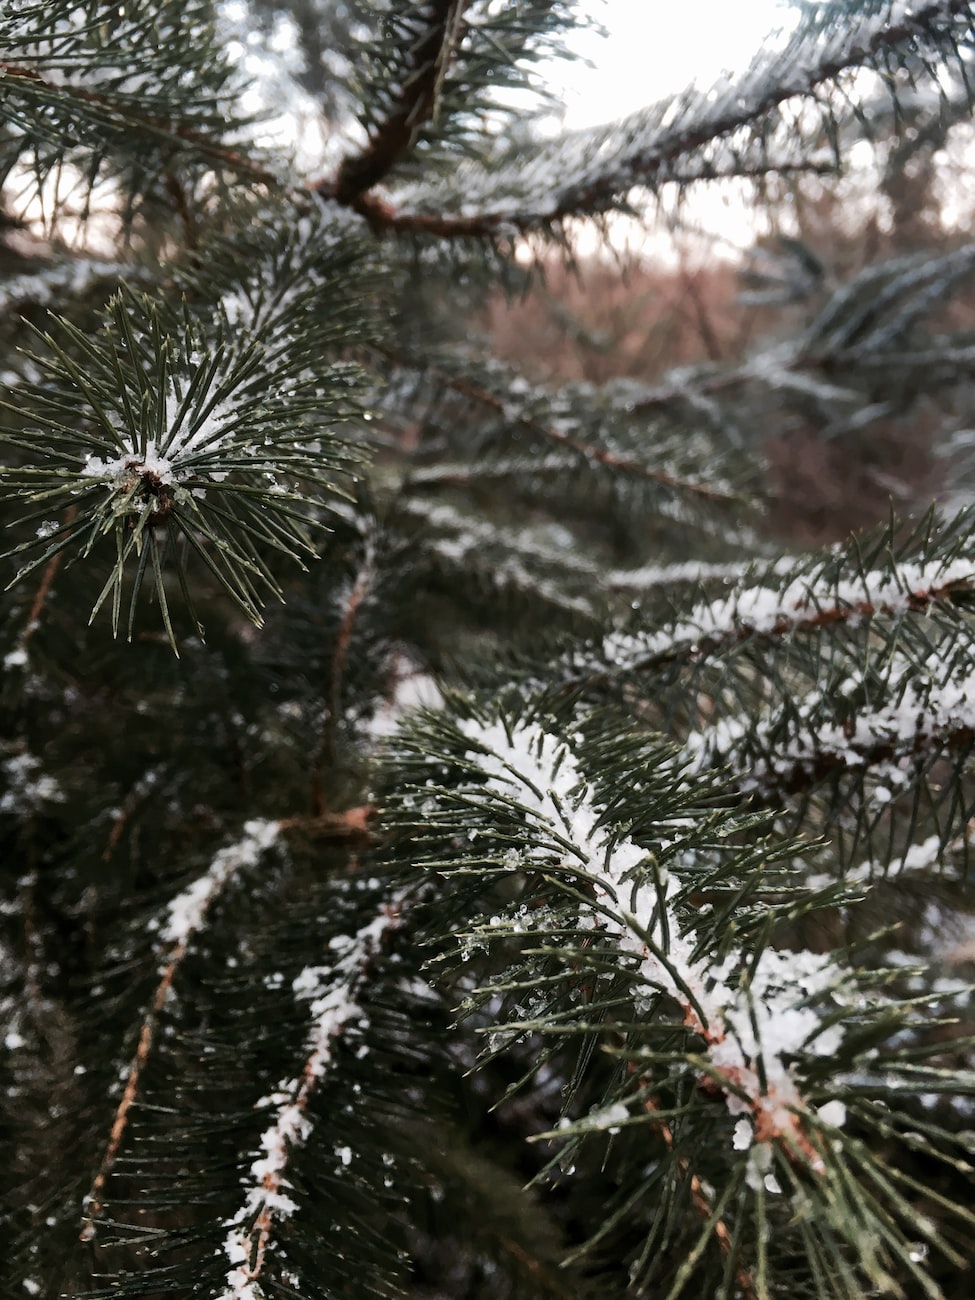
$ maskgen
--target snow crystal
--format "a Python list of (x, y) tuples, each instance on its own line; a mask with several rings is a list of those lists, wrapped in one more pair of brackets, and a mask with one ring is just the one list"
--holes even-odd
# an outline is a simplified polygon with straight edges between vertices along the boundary
[(628, 1107), (623, 1103), (619, 1102), (591, 1111), (582, 1122), (585, 1128), (590, 1129), (607, 1130), (611, 1135), (619, 1132), (621, 1127), (630, 1117)]

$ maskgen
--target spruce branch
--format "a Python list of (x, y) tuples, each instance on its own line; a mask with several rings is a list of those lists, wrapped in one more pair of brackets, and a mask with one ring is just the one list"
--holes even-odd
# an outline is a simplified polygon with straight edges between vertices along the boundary
[(774, 587), (764, 581), (741, 584), (739, 591), (693, 608), (685, 617), (650, 635), (611, 632), (600, 649), (612, 671), (627, 674), (661, 669), (674, 662), (690, 664), (733, 651), (747, 642), (813, 635), (838, 625), (856, 626), (866, 620), (902, 617), (954, 606), (966, 611), (972, 604), (975, 558), (935, 559), (926, 564), (905, 562), (887, 570), (864, 571), (851, 578), (839, 575), (836, 556), (830, 556), (814, 570)]
[(105, 537), (114, 540), (116, 558), (90, 616), (111, 597), (113, 631), (118, 634), (124, 586), (132, 573), (127, 633), (131, 639), (138, 596), (149, 573), (170, 643), (176, 648), (163, 569), (167, 559), (174, 563), (184, 597), (186, 555), (195, 554), (247, 617), (261, 624), (262, 589), (281, 594), (262, 553), (279, 552), (300, 563), (316, 554), (311, 532), (323, 525), (314, 508), (342, 494), (353, 456), (331, 427), (356, 413), (347, 396), (348, 365), (333, 366), (330, 386), (306, 371), (300, 352), (288, 358), (266, 344), (259, 333), (219, 326), (209, 336), (184, 308), (180, 317), (159, 301), (121, 292), (110, 304), (110, 318), (100, 335), (90, 339), (62, 321), (71, 350), (48, 334), (45, 339), (54, 359), (37, 358), (52, 380), (32, 391), (32, 410), (41, 427), (27, 433), (7, 428), (2, 437), (42, 463), (10, 468), (2, 475), (6, 493), (45, 511), (75, 506), (75, 513), (53, 531), (43, 523), (34, 538), (15, 546), (14, 552), (41, 549), (41, 555), (20, 569), (16, 582), (70, 548), (86, 559)]
[(159, 934), (158, 946), (163, 962), (160, 978), (139, 1030), (138, 1042), (129, 1067), (121, 1099), (116, 1109), (105, 1150), (83, 1204), (81, 1241), (91, 1241), (96, 1237), (103, 1210), (103, 1198), (107, 1182), (115, 1166), (128, 1123), (130, 1111), (137, 1097), (141, 1077), (149, 1059), (157, 1022), (169, 996), (175, 978), (194, 938), (205, 924), (208, 912), (222, 892), (239, 873), (256, 864), (262, 854), (273, 846), (281, 829), (278, 822), (253, 820), (244, 825), (242, 838), (216, 853), (206, 872), (171, 901), (164, 921), (157, 921), (153, 927)]
[(308, 1109), (313, 1095), (332, 1066), (336, 1042), (350, 1022), (362, 1017), (358, 997), (372, 961), (385, 936), (397, 928), (406, 897), (398, 894), (382, 905), (375, 917), (353, 935), (332, 942), (337, 959), (332, 965), (305, 967), (291, 984), (296, 997), (308, 1002), (311, 1022), (307, 1038), (308, 1055), (299, 1076), (283, 1082), (260, 1104), (271, 1107), (272, 1122), (261, 1136), (262, 1155), (252, 1164), (244, 1204), (229, 1221), (222, 1251), (231, 1267), (226, 1275), (227, 1289), (220, 1300), (259, 1300), (265, 1293), (261, 1285), (266, 1259), (279, 1221), (290, 1217), (300, 1207), (287, 1192), (291, 1185), (287, 1177), (293, 1152), (305, 1143), (314, 1125)]
[[(767, 1266), (762, 1256), (767, 1194), (809, 1201), (819, 1206), (818, 1242), (796, 1248), (834, 1253), (848, 1278), (888, 1279), (891, 1259), (902, 1263), (911, 1245), (899, 1228), (885, 1227), (890, 1211), (904, 1223), (909, 1204), (895, 1187), (873, 1199), (880, 1167), (873, 1161), (857, 1170), (870, 1189), (867, 1213), (848, 1217), (860, 1194), (844, 1172), (843, 1154), (854, 1095), (842, 1080), (881, 1040), (890, 1039), (890, 1067), (908, 1088), (916, 1066), (892, 1049), (903, 1014), (883, 992), (867, 993), (872, 981), (831, 956), (774, 947), (775, 893), (789, 901), (789, 891), (767, 879), (765, 898), (755, 897), (756, 881), (738, 888), (723, 867), (706, 868), (694, 846), (699, 830), (711, 846), (734, 843), (735, 832), (721, 829), (717, 805), (691, 805), (703, 790), (680, 785), (678, 771), (628, 750), (648, 844), (631, 837), (625, 777), (620, 785), (620, 741), (607, 737), (605, 751), (584, 720), (573, 718), (571, 743), (556, 735), (528, 704), (522, 713), (426, 722), (428, 732), (398, 743), (404, 772), (414, 771), (419, 754), (436, 755), (446, 783), (418, 782), (394, 812), (394, 825), (414, 823), (409, 850), (415, 865), (471, 880), (467, 894), (522, 871), (534, 884), (499, 913), (471, 924), (470, 914), (458, 937), (462, 945), (504, 943), (527, 936), (523, 960), (480, 990), (480, 1004), (530, 997), (534, 1014), (508, 1017), (491, 1034), (490, 1060), (530, 1034), (554, 1041), (605, 1036), (608, 1052), (624, 1061), (627, 1072), (610, 1093), (612, 1104), (543, 1135), (568, 1142), (562, 1161), (576, 1162), (581, 1143), (632, 1118), (637, 1101), (652, 1129), (674, 1116), (692, 1132), (697, 1107), (720, 1103), (732, 1122), (720, 1194), (699, 1204), (704, 1226), (668, 1294), (681, 1295), (708, 1240), (715, 1242), (732, 1279), (746, 1278), (761, 1295)], [(706, 1150), (690, 1137), (668, 1145), (675, 1176), (697, 1175)], [(611, 752), (617, 762), (605, 807), (579, 759), (595, 774)], [(781, 917), (825, 906), (835, 893), (794, 892)], [(643, 1105), (664, 1086), (676, 1097), (672, 1106)], [(720, 1226), (734, 1203), (735, 1248)], [(936, 1233), (929, 1239), (946, 1258), (955, 1258), (952, 1246)], [(940, 1074), (943, 1086), (968, 1089), (972, 1080)], [(559, 975), (586, 995), (567, 1001)], [(426, 821), (418, 827), (410, 807), (423, 798)], [(743, 1242), (758, 1250), (753, 1263), (744, 1264)], [(852, 1296), (839, 1282), (822, 1294)], [(649, 1243), (639, 1265), (653, 1273)], [(700, 908), (709, 893), (715, 900), (714, 914)]]
[(364, 193), (380, 182), (411, 147), (424, 123), (436, 115), (438, 97), (449, 63), (463, 30), (465, 10), (471, 6), (471, 0), (436, 0), (422, 11), (420, 30), (416, 32), (408, 52), (407, 64), (402, 73), (402, 84), (384, 120), (375, 127), (363, 151), (344, 159), (334, 180), (320, 187), (321, 194), (370, 216), (369, 205), (360, 202)]
[(731, 492), (715, 486), (713, 482), (687, 480), (635, 457), (586, 441), (581, 435), (530, 413), (534, 401), (544, 406), (544, 395), (535, 391), (520, 377), (514, 380), (514, 391), (498, 391), (474, 377), (450, 373), (442, 368), (414, 361), (398, 354), (381, 353), (386, 360), (408, 369), (417, 369), (437, 387), (471, 400), (487, 410), (501, 416), (507, 429), (524, 430), (544, 444), (565, 450), (571, 457), (625, 476), (656, 485), (677, 493), (699, 498), (709, 503), (727, 502), (735, 498)]
[[(138, 133), (157, 144), (163, 142), (168, 146), (167, 155), (179, 154), (217, 166), (252, 183), (278, 188), (282, 181), (273, 171), (237, 150), (225, 146), (196, 130), (145, 114), (130, 102), (114, 100), (106, 95), (48, 80), (36, 69), (0, 61), (0, 83), (42, 106), (50, 106), (66, 113), (83, 106), (94, 126), (111, 136), (118, 132)], [(21, 113), (16, 116), (8, 110), (7, 117), (19, 125), (27, 114)], [(168, 175), (165, 182), (171, 186), (174, 182)], [(142, 104), (141, 96), (135, 103)]]
[(761, 143), (775, 113), (792, 100), (811, 99), (851, 69), (876, 67), (884, 73), (901, 58), (923, 52), (934, 64), (947, 48), (957, 50), (970, 36), (968, 0), (939, 0), (913, 7), (885, 0), (853, 24), (829, 12), (823, 20), (814, 15), (780, 54), (757, 61), (737, 83), (723, 82), (710, 97), (695, 92), (674, 103), (642, 111), (609, 128), (597, 128), (569, 134), (509, 160), (494, 159), (490, 167), (472, 163), (460, 168), (452, 187), (419, 185), (390, 201), (376, 197), (362, 211), (377, 229), (450, 238), (491, 238), (555, 227), (572, 216), (597, 214), (625, 206), (634, 186), (658, 187), (689, 164), (694, 166), (698, 152), (724, 146), (739, 133), (751, 133)]

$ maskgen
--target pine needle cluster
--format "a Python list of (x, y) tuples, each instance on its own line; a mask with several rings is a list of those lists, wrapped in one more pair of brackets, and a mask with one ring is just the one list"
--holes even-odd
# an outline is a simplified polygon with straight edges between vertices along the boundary
[[(542, 384), (493, 355), (479, 315), (491, 292), (517, 292), (554, 250), (569, 258), (578, 226), (649, 209), (652, 197), (738, 179), (758, 197), (788, 179), (842, 172), (863, 140), (901, 167), (970, 125), (975, 47), (971, 5), (958, 0), (798, 4), (795, 27), (739, 77), (668, 99), (602, 128), (555, 132), (541, 75), (583, 17), (573, 0), (13, 1), (0, 7), (0, 359), (4, 594), (0, 600), (0, 1067), (3, 1243), (0, 1296), (267, 1299), (274, 1297), (713, 1297), (717, 1300), (959, 1300), (972, 1290), (975, 1148), (972, 847), (975, 810), (975, 524), (967, 468), (975, 338), (957, 313), (975, 268), (973, 244), (895, 250), (836, 280), (800, 242), (783, 240), (752, 297), (805, 304), (800, 325), (729, 365), (683, 366), (655, 382)], [(807, 555), (773, 543), (760, 518), (763, 441), (801, 426), (847, 440), (883, 422), (937, 429), (953, 486), (940, 505)], [(273, 131), (274, 95), (290, 107), (291, 141)]]

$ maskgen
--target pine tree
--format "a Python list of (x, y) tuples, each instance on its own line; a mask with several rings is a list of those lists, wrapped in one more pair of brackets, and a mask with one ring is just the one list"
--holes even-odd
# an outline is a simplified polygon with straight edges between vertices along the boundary
[[(570, 257), (577, 223), (641, 209), (649, 193), (842, 169), (863, 138), (902, 152), (967, 128), (974, 61), (971, 5), (954, 0), (801, 4), (796, 30), (737, 79), (658, 103), (613, 126), (570, 133), (541, 130), (539, 73), (580, 17), (570, 0), (296, 0), (290, 10), (195, 0), (10, 0), (1, 7), (4, 577), (0, 781), (4, 1220), (0, 1296), (359, 1297), (967, 1297), (973, 1232), (972, 899), (969, 865), (975, 798), (975, 516), (965, 500), (975, 338), (959, 310), (975, 259), (964, 238), (878, 260), (836, 281), (799, 243), (781, 246), (805, 313), (793, 334), (760, 342), (742, 364), (682, 367), (659, 383), (541, 386), (493, 357), (477, 313), (497, 287), (516, 293), (553, 248)], [(801, 428), (850, 439), (879, 425), (937, 430), (952, 487), (943, 504), (814, 554), (789, 553), (761, 525), (762, 441)], [(272, 145), (265, 117), (289, 86), (318, 117), (300, 145)], [(277, 57), (297, 31), (306, 62)]]

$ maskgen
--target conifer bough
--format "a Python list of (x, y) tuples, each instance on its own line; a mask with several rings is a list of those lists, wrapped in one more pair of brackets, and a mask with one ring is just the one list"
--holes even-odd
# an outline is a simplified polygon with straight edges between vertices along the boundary
[[(582, 15), (571, 0), (248, 3), (16, 0), (0, 9), (2, 506), (6, 531), (0, 779), (3, 1239), (0, 1298), (55, 1297), (693, 1297), (754, 1300), (968, 1297), (973, 1266), (972, 818), (975, 813), (975, 524), (970, 497), (971, 232), (918, 234), (832, 268), (795, 236), (766, 243), (755, 303), (790, 305), (734, 357), (606, 384), (541, 382), (500, 359), (478, 322), (492, 295), (532, 281), (522, 253), (571, 251), (575, 222), (646, 210), (650, 195), (737, 177), (761, 205), (778, 191), (842, 203), (850, 152), (869, 139), (893, 210), (971, 124), (973, 17), (967, 2), (796, 4), (795, 24), (739, 77), (676, 96), (602, 128), (552, 134), (541, 75)], [(879, 430), (927, 431), (950, 467), (951, 490), (929, 511), (918, 493), (889, 525), (806, 555), (777, 544), (756, 508), (764, 441), (803, 429), (869, 451)]]

